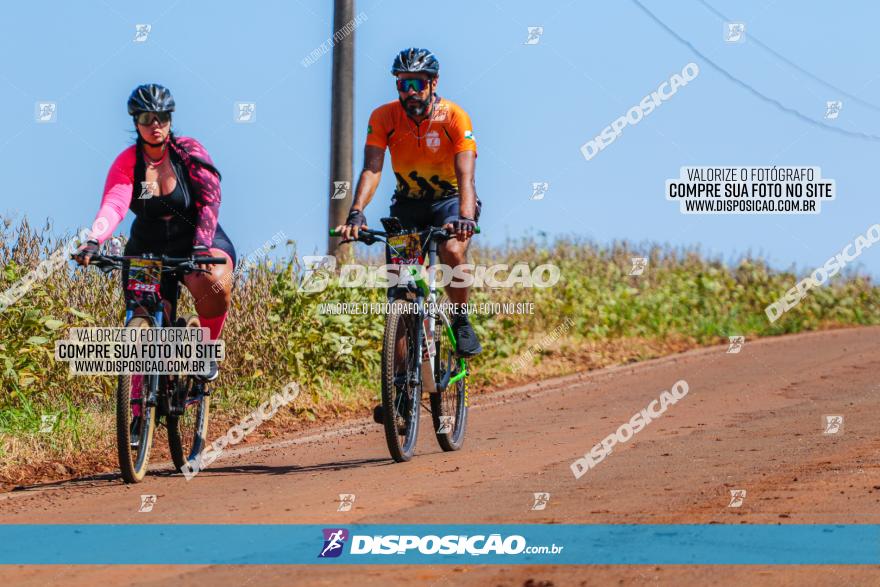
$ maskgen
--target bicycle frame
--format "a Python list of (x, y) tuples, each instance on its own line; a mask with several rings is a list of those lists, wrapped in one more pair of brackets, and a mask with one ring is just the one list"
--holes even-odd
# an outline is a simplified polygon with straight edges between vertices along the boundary
[[(419, 317), (423, 324), (429, 314), (427, 307), (436, 307), (438, 295), (435, 279), (436, 268), (438, 257), (437, 234), (446, 234), (445, 230), (434, 227), (419, 232), (426, 242), (422, 249), (427, 246), (427, 281), (418, 269), (411, 267), (407, 267), (416, 287), (417, 302), (420, 308)], [(434, 373), (430, 376), (423, 375), (423, 387), (427, 379), (429, 392), (442, 391), (450, 384), (456, 383), (468, 375), (466, 359), (458, 357), (459, 371), (455, 376), (449, 377), (448, 381), (440, 381), (438, 386), (437, 377), (438, 373)], [(442, 312), (438, 315), (443, 317), (444, 325), (443, 332), (453, 349), (457, 348), (457, 343), (451, 325)], [(382, 240), (391, 251), (400, 254), (400, 252), (387, 242), (388, 233), (379, 231), (363, 230), (371, 239)], [(426, 341), (424, 329), (420, 328), (420, 333), (417, 339), (417, 346), (418, 356), (422, 356), (423, 347)], [(434, 334), (434, 320), (429, 320), (432, 338)], [(422, 360), (423, 370), (426, 362)], [(331, 237), (336, 231), (331, 231)], [(439, 361), (437, 367), (439, 371)]]
[[(435, 282), (435, 277), (438, 253), (437, 252), (437, 239), (429, 238), (428, 249), (427, 281), (421, 276), (421, 272), (411, 267), (408, 268), (415, 283), (421, 292), (421, 307), (420, 318), (423, 322), (429, 314), (425, 306), (425, 300), (429, 307), (435, 306), (437, 299), (437, 288)], [(439, 391), (443, 391), (448, 385), (454, 383), (467, 376), (467, 367), (465, 359), (459, 357), (459, 372), (448, 380), (439, 386)], [(454, 350), (457, 343), (450, 324), (442, 313), (444, 320), (444, 333)], [(419, 338), (419, 346), (418, 350), (421, 354), (421, 346), (424, 341), (424, 332)], [(431, 334), (435, 336), (434, 327), (434, 321), (430, 321)], [(433, 379), (436, 379), (436, 372)]]
[[(190, 267), (194, 267), (193, 262), (205, 264), (225, 264), (226, 260), (222, 258), (206, 257), (196, 261), (192, 258), (174, 258), (147, 254), (136, 256), (100, 256), (101, 265), (96, 265), (107, 271), (118, 268), (123, 273), (123, 290), (126, 307), (124, 324), (128, 325), (135, 316), (147, 317), (154, 329), (173, 325), (176, 320), (182, 274), (180, 272), (186, 263), (190, 263)], [(160, 261), (160, 283), (166, 279), (173, 280), (172, 294), (168, 300), (163, 299), (161, 288), (157, 291), (132, 291), (128, 289), (131, 261), (136, 259)], [(147, 405), (160, 407), (160, 415), (170, 414), (176, 409), (169, 393), (164, 393), (163, 405), (159, 405), (160, 387), (162, 392), (168, 391), (160, 384), (167, 381), (168, 375), (145, 374), (148, 384), (148, 393), (145, 399)], [(164, 311), (166, 300), (169, 305), (168, 312)]]
[[(128, 290), (130, 261), (126, 260), (122, 262), (123, 282), (123, 291), (125, 299), (126, 309), (124, 323), (126, 327), (136, 315), (146, 317), (150, 320), (152, 328), (160, 328), (167, 325), (173, 324), (176, 317), (177, 299), (169, 300), (170, 307), (166, 322), (166, 315), (161, 292), (138, 292)], [(145, 401), (147, 405), (155, 406), (159, 405), (160, 387), (164, 376), (158, 375), (146, 374), (148, 392)], [(174, 293), (179, 295), (179, 278), (172, 273), (168, 278), (174, 280)], [(167, 406), (160, 406), (160, 414), (171, 412), (170, 400)], [(161, 274), (160, 280), (165, 280), (166, 276)], [(146, 311), (146, 315), (137, 312), (139, 310)]]
[[(181, 469), (188, 459), (202, 450), (206, 434), (209, 400), (203, 386), (189, 375), (153, 373), (129, 374), (121, 373), (118, 380), (116, 396), (116, 440), (121, 474), (126, 483), (139, 483), (146, 475), (158, 419), (164, 416), (172, 460)], [(182, 258), (160, 257), (150, 254), (130, 256), (91, 254), (89, 264), (107, 273), (116, 270), (122, 271), (122, 281), (125, 304), (125, 327), (133, 326), (153, 330), (177, 325), (177, 305), (183, 276), (195, 272), (209, 272), (200, 265), (226, 264), (226, 258), (202, 256)], [(181, 418), (186, 413), (187, 401), (193, 391), (196, 415), (191, 437), (185, 435), (190, 431)], [(137, 387), (133, 383), (136, 375), (140, 378)], [(135, 414), (135, 407), (141, 410)]]

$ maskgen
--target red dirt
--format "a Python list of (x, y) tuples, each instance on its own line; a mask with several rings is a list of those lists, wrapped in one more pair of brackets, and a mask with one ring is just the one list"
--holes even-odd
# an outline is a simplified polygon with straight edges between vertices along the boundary
[[(440, 452), (425, 420), (416, 457), (408, 464), (391, 464), (379, 425), (364, 421), (306, 433), (290, 439), (232, 450), (191, 482), (165, 474), (150, 477), (141, 485), (125, 486), (115, 477), (39, 486), (0, 495), (0, 517), (4, 523), (586, 523), (880, 523), (880, 439), (877, 422), (880, 404), (880, 327), (821, 332), (747, 342), (739, 354), (726, 354), (726, 346), (699, 350), (637, 364), (559, 378), (478, 397), (471, 412), (465, 448), (456, 454)], [(411, 567), (168, 566), (0, 567), (0, 579), (15, 585), (73, 584), (189, 584), (331, 585), (355, 582), (359, 585), (602, 585), (607, 584), (738, 585), (747, 583), (769, 585), (879, 584), (879, 567), (634, 566), (460, 567), (438, 565)], [(568, 465), (680, 379), (688, 381), (690, 393), (580, 479), (573, 477)], [(842, 434), (823, 435), (821, 424), (823, 414), (842, 414), (845, 422)], [(151, 513), (137, 513), (141, 493), (157, 494), (159, 500)], [(351, 512), (336, 512), (339, 493), (354, 493), (357, 499)], [(546, 510), (530, 511), (533, 491), (552, 494)], [(742, 508), (728, 508), (730, 488), (748, 490)]]

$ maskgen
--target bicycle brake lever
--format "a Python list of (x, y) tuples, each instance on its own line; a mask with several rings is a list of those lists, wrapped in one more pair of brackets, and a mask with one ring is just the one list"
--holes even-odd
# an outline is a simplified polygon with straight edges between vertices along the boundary
[(198, 266), (194, 263), (189, 263), (185, 264), (181, 264), (175, 269), (182, 274), (195, 273), (211, 273), (211, 271)]

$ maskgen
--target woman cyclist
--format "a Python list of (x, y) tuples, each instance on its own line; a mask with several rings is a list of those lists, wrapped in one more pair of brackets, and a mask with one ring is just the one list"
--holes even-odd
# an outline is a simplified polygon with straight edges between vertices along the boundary
[[(150, 253), (158, 256), (187, 257), (191, 255), (224, 256), (228, 258), (227, 265), (205, 265), (211, 273), (193, 273), (185, 276), (183, 283), (193, 296), (201, 325), (209, 329), (211, 339), (216, 340), (220, 335), (230, 303), (233, 271), (236, 258), (235, 249), (218, 222), (221, 198), (220, 175), (203, 146), (193, 138), (175, 136), (171, 130), (171, 114), (176, 106), (169, 89), (157, 84), (146, 84), (136, 87), (128, 99), (128, 112), (133, 118), (137, 133), (136, 143), (125, 149), (112, 164), (105, 183), (103, 198), (95, 222), (106, 221), (108, 228), (102, 231), (97, 240), (90, 240), (80, 248), (76, 260), (82, 265), (88, 265), (91, 257), (98, 252), (100, 244), (110, 236), (130, 209), (135, 215), (124, 254), (135, 256)], [(218, 368), (212, 360), (210, 373), (202, 378), (207, 381), (216, 380)], [(171, 296), (163, 291), (164, 300)]]

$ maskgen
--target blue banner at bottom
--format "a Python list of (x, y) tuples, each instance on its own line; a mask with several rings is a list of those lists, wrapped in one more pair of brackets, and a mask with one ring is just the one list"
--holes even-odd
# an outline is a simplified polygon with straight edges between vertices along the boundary
[(433, 525), (197, 525), (144, 524), (138, 525), (0, 525), (0, 564), (412, 564), (545, 564), (560, 565), (621, 564), (785, 565), (880, 564), (880, 525), (527, 525), (523, 524)]

